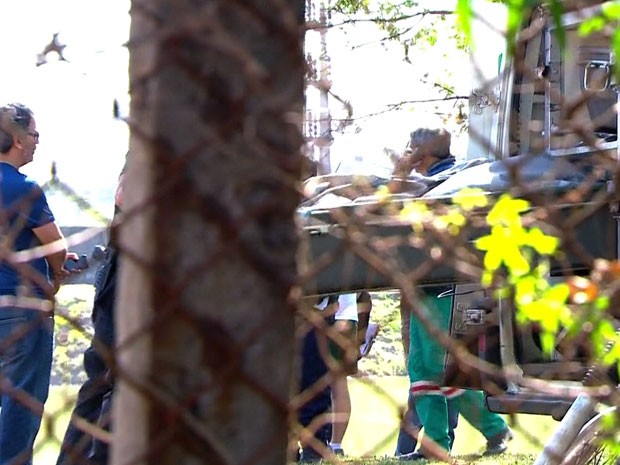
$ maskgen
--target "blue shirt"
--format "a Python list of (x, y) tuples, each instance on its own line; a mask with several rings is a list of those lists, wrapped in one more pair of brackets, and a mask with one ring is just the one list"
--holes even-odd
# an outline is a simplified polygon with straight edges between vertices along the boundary
[[(6, 163), (0, 163), (0, 237), (7, 247), (15, 251), (25, 250), (42, 245), (32, 230), (54, 221), (54, 217), (49, 207), (44, 193), (37, 183), (18, 171), (15, 167)], [(29, 296), (35, 296), (44, 297), (45, 295), (41, 287), (33, 283), (32, 275), (39, 275), (51, 282), (48, 262), (44, 257), (40, 257), (23, 264), (23, 269), (28, 272), (19, 272), (16, 268), (5, 261), (0, 261), (0, 295), (16, 295), (19, 286), (25, 286), (30, 289)]]
[(450, 155), (439, 160), (428, 169), (427, 176), (433, 176), (441, 172), (451, 168), (455, 165), (455, 157)]

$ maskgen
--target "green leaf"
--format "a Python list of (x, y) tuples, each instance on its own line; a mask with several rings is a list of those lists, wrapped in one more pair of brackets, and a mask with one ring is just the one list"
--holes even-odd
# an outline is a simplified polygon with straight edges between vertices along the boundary
[(611, 348), (608, 352), (603, 358), (603, 362), (610, 365), (617, 363), (620, 359), (620, 339), (616, 336), (613, 340), (613, 344)]
[(610, 300), (609, 296), (603, 295), (598, 297), (597, 297), (594, 302), (595, 309), (602, 311), (606, 310), (609, 308)]
[(535, 268), (535, 272), (537, 276), (543, 278), (541, 282), (544, 283), (544, 289), (550, 288), (548, 281), (546, 279), (550, 271), (550, 262), (546, 259), (540, 258), (538, 264)]
[(470, 0), (457, 0), (456, 10), (457, 16), (457, 25), (459, 29), (463, 34), (466, 38), (466, 39), (471, 45), (472, 41), (471, 25), (473, 18), (473, 12), (471, 6)]
[(481, 284), (486, 288), (490, 287), (493, 283), (493, 276), (494, 276), (492, 272), (486, 269), (485, 269), (482, 274), (481, 279)]
[(510, 53), (513, 55), (516, 37), (524, 18), (524, 12), (525, 6), (523, 0), (511, 0), (507, 1), (508, 8), (507, 23), (506, 28), (507, 46)]
[(511, 294), (509, 288), (504, 286), (499, 288), (495, 290), (494, 295), (496, 299), (505, 299), (509, 298)]
[(607, 2), (603, 4), (601, 8), (604, 15), (607, 19), (612, 20), (616, 20), (620, 19), (620, 1), (610, 1), (612, 2)]
[(541, 341), (542, 349), (545, 354), (550, 357), (552, 356), (555, 348), (555, 337), (554, 332), (546, 332), (546, 331), (541, 334)]
[(600, 16), (595, 16), (586, 20), (580, 24), (578, 30), (578, 34), (583, 37), (601, 31), (605, 26), (606, 22), (604, 18)]
[[(611, 38), (611, 43), (614, 54), (616, 57), (620, 57), (620, 28), (615, 28)], [(616, 82), (620, 82), (620, 67), (616, 65), (613, 68), (613, 69)]]

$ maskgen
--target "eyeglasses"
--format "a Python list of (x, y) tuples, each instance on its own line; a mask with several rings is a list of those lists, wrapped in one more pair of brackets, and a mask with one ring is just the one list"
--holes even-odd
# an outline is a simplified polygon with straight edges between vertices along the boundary
[(38, 131), (30, 131), (26, 133), (31, 136), (35, 139), (39, 139), (40, 134), (39, 133)]

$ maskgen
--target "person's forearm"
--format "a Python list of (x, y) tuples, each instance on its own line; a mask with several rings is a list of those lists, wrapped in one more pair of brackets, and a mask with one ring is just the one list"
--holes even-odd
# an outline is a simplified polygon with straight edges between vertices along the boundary
[(50, 268), (51, 276), (52, 294), (56, 294), (58, 291), (63, 281), (69, 273), (64, 267), (64, 265), (67, 255), (67, 249), (62, 249), (62, 250), (46, 256), (46, 259)]
[(54, 253), (50, 255), (46, 256), (49, 265), (53, 276), (56, 276), (61, 274), (64, 268), (64, 264), (66, 260), (67, 254), (67, 249), (62, 249), (62, 250)]
[(50, 248), (46, 250), (48, 252), (45, 257), (54, 275), (59, 274), (62, 272), (67, 255), (67, 244), (61, 231), (57, 224), (53, 221), (42, 226), (33, 229), (34, 234), (35, 234), (42, 245)]

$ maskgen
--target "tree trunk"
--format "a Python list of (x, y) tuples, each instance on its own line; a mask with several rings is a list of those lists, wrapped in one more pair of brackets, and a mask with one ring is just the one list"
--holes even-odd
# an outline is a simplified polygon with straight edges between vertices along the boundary
[(290, 296), (296, 277), (295, 255), (298, 240), (293, 217), (299, 200), (297, 186), (301, 168), (301, 120), (303, 99), (302, 0), (142, 0), (133, 2), (130, 47), (131, 137), (126, 192), (125, 220), (121, 232), (122, 260), (118, 315), (119, 356), (114, 412), (113, 464), (285, 464), (294, 339), (293, 328), (294, 303)]

